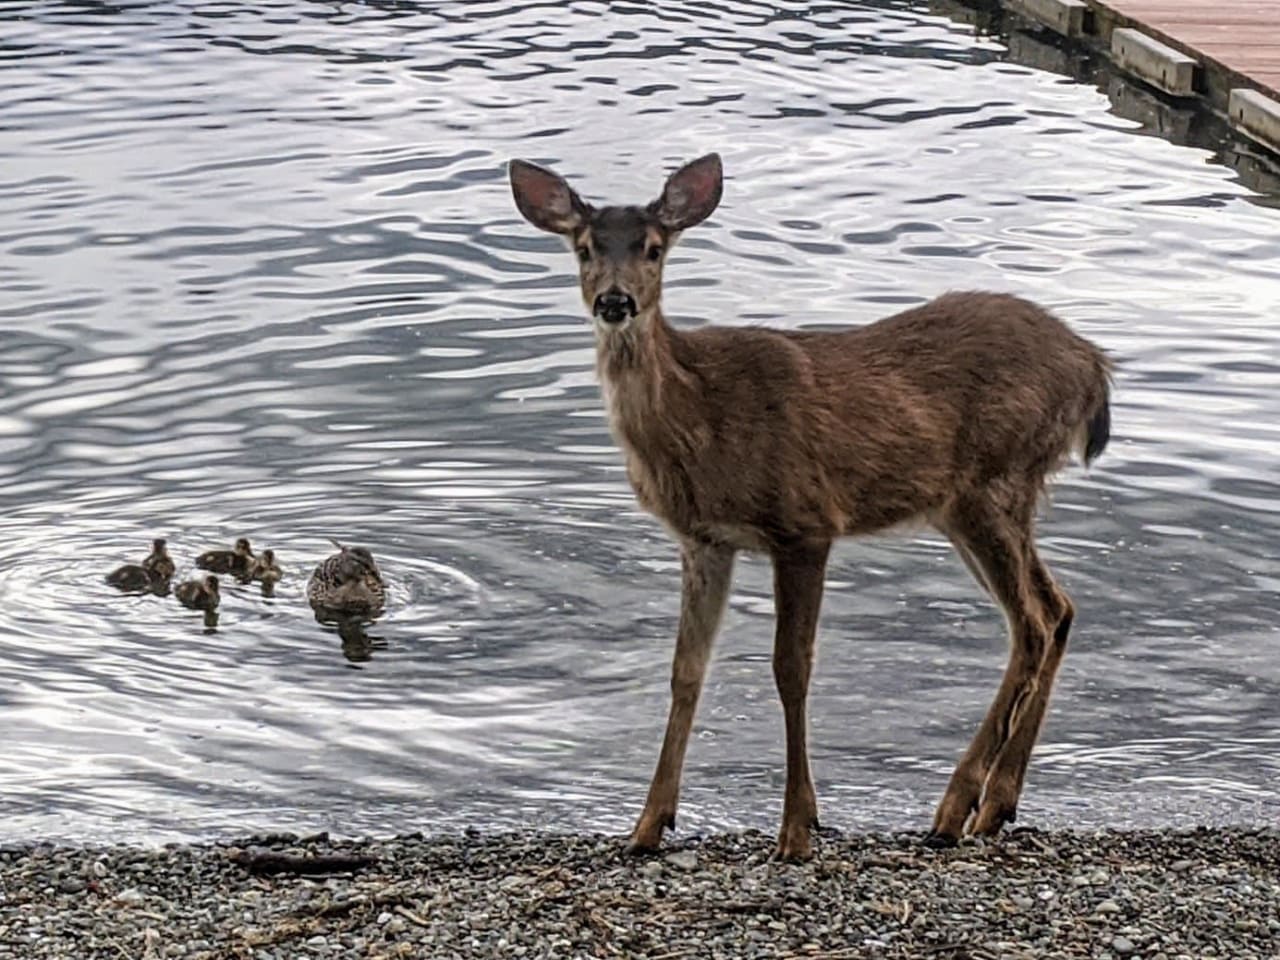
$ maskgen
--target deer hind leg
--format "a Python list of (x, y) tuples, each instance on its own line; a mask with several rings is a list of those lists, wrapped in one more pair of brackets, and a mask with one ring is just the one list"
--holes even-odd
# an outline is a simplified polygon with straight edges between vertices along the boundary
[(1057, 673), (1066, 650), (1070, 628), (1074, 617), (1074, 608), (1069, 598), (1054, 582), (1049, 572), (1032, 547), (1030, 573), (1032, 589), (1039, 598), (1051, 635), (1039, 672), (1035, 688), (1012, 735), (999, 754), (987, 778), (982, 799), (972, 826), (972, 832), (985, 835), (996, 834), (1005, 822), (1013, 822), (1031, 754), (1039, 735)]
[[(1036, 557), (1032, 540), (1033, 497), (1008, 494), (1003, 498), (991, 495), (976, 503), (961, 504), (946, 518), (944, 529), (975, 574), (1004, 610), (1009, 630), (1011, 650), (1004, 677), (983, 722), (953, 774), (935, 816), (930, 842), (941, 845), (953, 842), (963, 833), (966, 823), (984, 801), (984, 789), (1000, 755), (1025, 719), (1029, 719), (1038, 697), (1051, 627), (1038, 583), (1048, 576)], [(1017, 791), (1008, 791), (1013, 782), (1004, 777), (985, 812), (985, 826), (990, 833), (1016, 814)]]
[(787, 751), (785, 791), (782, 820), (776, 854), (780, 859), (803, 860), (812, 856), (810, 829), (817, 825), (817, 806), (807, 751), (807, 695), (813, 664), (816, 633), (830, 543), (822, 542), (776, 550), (773, 557), (776, 616), (777, 621), (773, 665), (775, 680), (783, 708)]
[(735, 551), (725, 546), (689, 541), (682, 548), (682, 591), (681, 610), (671, 675), (671, 705), (664, 739), (645, 805), (633, 832), (629, 846), (632, 853), (658, 849), (664, 829), (674, 828), (684, 756), (714, 641), (729, 593)]

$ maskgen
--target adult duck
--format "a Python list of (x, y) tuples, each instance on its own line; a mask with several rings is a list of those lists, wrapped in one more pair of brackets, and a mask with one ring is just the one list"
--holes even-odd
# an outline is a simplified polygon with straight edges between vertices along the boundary
[(373, 617), (380, 614), (385, 604), (386, 590), (385, 583), (370, 551), (363, 547), (349, 547), (332, 540), (341, 552), (330, 556), (315, 568), (307, 587), (308, 601), (315, 610), (328, 612), (337, 615)]

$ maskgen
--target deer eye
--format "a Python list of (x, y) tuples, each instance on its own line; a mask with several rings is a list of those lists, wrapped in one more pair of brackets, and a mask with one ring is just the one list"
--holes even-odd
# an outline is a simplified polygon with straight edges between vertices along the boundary
[(648, 260), (653, 261), (659, 260), (662, 254), (662, 247), (658, 245), (654, 245), (649, 248), (646, 255)]
[(577, 255), (580, 262), (585, 263), (591, 259), (591, 255), (589, 247), (585, 245), (577, 247)]

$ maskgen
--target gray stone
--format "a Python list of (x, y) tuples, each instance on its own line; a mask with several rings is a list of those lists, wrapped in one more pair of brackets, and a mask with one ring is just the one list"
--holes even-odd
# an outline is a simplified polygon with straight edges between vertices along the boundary
[(697, 868), (697, 855), (692, 851), (686, 850), (673, 853), (665, 857), (665, 862), (675, 868), (686, 871), (691, 871)]

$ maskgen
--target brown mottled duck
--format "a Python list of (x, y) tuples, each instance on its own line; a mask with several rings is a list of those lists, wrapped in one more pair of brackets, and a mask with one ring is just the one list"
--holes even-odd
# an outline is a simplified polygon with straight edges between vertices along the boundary
[(168, 582), (175, 568), (165, 548), (165, 541), (157, 538), (153, 543), (153, 552), (140, 563), (127, 563), (110, 572), (105, 579), (108, 584), (124, 591), (154, 591), (167, 589)]
[(385, 603), (386, 585), (371, 554), (365, 547), (348, 547), (334, 541), (341, 553), (330, 556), (315, 568), (307, 588), (308, 601), (314, 609), (338, 615), (374, 617), (381, 613)]
[(156, 538), (153, 542), (152, 552), (143, 562), (142, 566), (149, 571), (153, 578), (164, 580), (169, 580), (176, 571), (176, 567), (167, 550), (167, 544), (165, 538)]
[(272, 587), (282, 578), (283, 574), (282, 570), (275, 560), (274, 551), (269, 548), (264, 550), (255, 558), (250, 571), (250, 579), (260, 581), (264, 587)]
[(219, 583), (216, 576), (209, 575), (200, 580), (189, 580), (180, 584), (175, 588), (174, 593), (180, 603), (189, 608), (209, 612), (216, 610), (220, 601)]
[(217, 573), (232, 574), (243, 579), (248, 579), (256, 558), (252, 550), (248, 538), (236, 539), (233, 550), (211, 550), (201, 554), (196, 560), (197, 567)]

